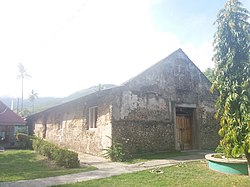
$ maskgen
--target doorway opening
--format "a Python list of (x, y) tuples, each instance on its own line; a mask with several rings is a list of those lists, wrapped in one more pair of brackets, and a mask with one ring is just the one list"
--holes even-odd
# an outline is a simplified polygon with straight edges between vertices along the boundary
[(177, 148), (180, 150), (189, 150), (193, 148), (193, 141), (194, 137), (193, 136), (194, 133), (192, 129), (194, 129), (193, 118), (194, 109), (193, 108), (189, 108), (177, 107), (176, 110), (176, 132)]

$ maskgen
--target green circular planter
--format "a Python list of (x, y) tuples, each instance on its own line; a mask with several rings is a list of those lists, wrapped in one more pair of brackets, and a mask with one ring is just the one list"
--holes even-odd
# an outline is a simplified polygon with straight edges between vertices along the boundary
[(248, 169), (247, 160), (245, 159), (235, 159), (219, 158), (215, 158), (213, 155), (215, 154), (209, 154), (204, 157), (208, 160), (208, 167), (213, 170), (218, 171), (223, 173), (232, 174), (248, 175)]

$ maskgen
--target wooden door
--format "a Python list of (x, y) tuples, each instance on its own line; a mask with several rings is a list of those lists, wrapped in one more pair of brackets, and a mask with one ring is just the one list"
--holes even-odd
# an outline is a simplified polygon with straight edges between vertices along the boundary
[(180, 146), (181, 151), (182, 150), (189, 149), (193, 148), (191, 146), (191, 120), (189, 116), (176, 116), (176, 120), (177, 136), (177, 140)]

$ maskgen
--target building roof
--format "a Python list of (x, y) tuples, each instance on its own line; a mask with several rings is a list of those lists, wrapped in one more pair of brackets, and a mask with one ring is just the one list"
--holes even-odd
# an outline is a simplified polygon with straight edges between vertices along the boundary
[(180, 48), (169, 55), (163, 59), (154, 64), (150, 67), (134, 77), (128, 80), (119, 86), (114, 87), (112, 88), (106, 89), (83, 96), (77, 99), (72, 100), (68, 102), (61, 104), (55, 106), (47, 109), (43, 111), (33, 114), (30, 116), (28, 117), (33, 117), (38, 115), (42, 113), (49, 112), (74, 102), (82, 102), (82, 99), (88, 99), (88, 98), (97, 94), (101, 95), (104, 94), (110, 94), (110, 91), (117, 89), (124, 89), (124, 87), (135, 80), (137, 78), (144, 74), (146, 72), (152, 69), (161, 64), (165, 64), (172, 61), (174, 59), (179, 58), (183, 59), (187, 59), (189, 63), (191, 63), (205, 78), (209, 84), (211, 84), (209, 80), (207, 78), (201, 71), (189, 58), (183, 51), (181, 48)]
[(180, 47), (179, 49), (173, 52), (169, 55), (161, 60), (154, 64), (150, 67), (140, 73), (134, 77), (133, 77), (122, 84), (122, 85), (126, 85), (130, 83), (131, 82), (132, 82), (137, 78), (144, 74), (146, 72), (152, 69), (161, 64), (165, 64), (172, 61), (177, 58), (185, 59), (195, 67), (201, 74), (202, 75), (204, 76), (207, 81), (211, 84), (211, 83), (205, 75), (201, 71), (189, 58)]
[(0, 125), (25, 125), (25, 120), (14, 112), (1, 101), (0, 102)]

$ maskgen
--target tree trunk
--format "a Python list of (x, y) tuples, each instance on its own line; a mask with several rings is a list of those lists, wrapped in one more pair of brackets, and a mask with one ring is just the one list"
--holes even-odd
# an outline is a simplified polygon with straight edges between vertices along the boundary
[(21, 103), (21, 113), (23, 110), (23, 76), (21, 82), (22, 86), (21, 84), (22, 89), (21, 87), (22, 90), (22, 94)]
[(246, 157), (248, 162), (248, 175), (250, 179), (250, 153), (246, 153)]

